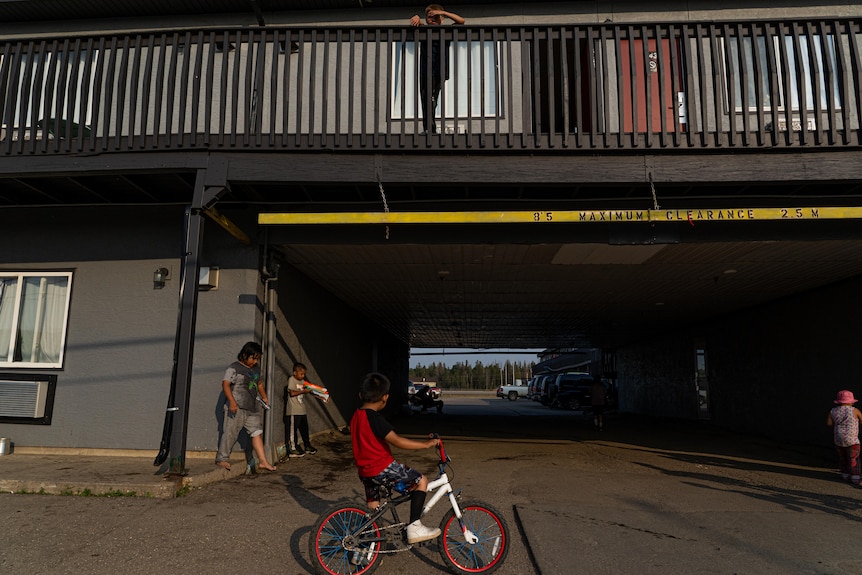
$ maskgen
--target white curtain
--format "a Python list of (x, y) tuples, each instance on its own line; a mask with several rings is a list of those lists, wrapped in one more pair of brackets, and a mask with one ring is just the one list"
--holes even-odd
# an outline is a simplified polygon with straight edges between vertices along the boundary
[(14, 277), (8, 277), (4, 278), (0, 278), (0, 362), (10, 361), (10, 350), (12, 341), (14, 310), (18, 280)]
[(20, 337), (19, 351), (21, 355), (20, 361), (30, 363), (59, 363), (62, 345), (68, 286), (68, 278), (51, 276), (49, 277), (30, 277), (25, 280), (19, 329)]

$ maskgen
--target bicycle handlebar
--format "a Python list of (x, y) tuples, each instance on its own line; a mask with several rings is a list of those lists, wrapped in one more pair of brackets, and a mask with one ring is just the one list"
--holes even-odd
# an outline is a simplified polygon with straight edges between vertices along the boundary
[(430, 433), (430, 437), (438, 440), (438, 442), (435, 449), (436, 449), (440, 456), (440, 462), (445, 463), (451, 461), (447, 454), (446, 454), (442, 439), (437, 433)]

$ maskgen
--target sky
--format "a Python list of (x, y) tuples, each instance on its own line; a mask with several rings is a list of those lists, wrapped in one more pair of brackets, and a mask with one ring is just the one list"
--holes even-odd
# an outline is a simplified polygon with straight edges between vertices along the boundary
[(485, 349), (481, 350), (453, 348), (412, 348), (411, 352), (410, 363), (411, 368), (421, 364), (426, 366), (435, 363), (442, 363), (448, 367), (458, 363), (462, 364), (466, 361), (471, 366), (480, 361), (485, 365), (492, 363), (504, 364), (506, 360), (523, 363), (528, 362), (539, 363), (537, 355), (543, 349)]

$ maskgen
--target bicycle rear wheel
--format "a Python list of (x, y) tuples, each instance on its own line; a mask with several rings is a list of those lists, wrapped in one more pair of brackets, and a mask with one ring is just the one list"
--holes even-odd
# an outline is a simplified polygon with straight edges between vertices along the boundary
[[(368, 519), (365, 511), (355, 507), (336, 507), (321, 515), (311, 533), (309, 543), (310, 557), (316, 573), (320, 575), (369, 575), (378, 567), (381, 557), (379, 550), (379, 543), (362, 542), (358, 529)], [(380, 537), (379, 525), (375, 522), (366, 526), (361, 532), (371, 537)], [(347, 543), (352, 549), (344, 548)]]
[(476, 543), (467, 542), (457, 518), (451, 508), (444, 516), (440, 525), (442, 536), (439, 546), (441, 557), (453, 573), (492, 573), (502, 564), (507, 555), (509, 547), (509, 535), (506, 523), (502, 516), (490, 506), (481, 502), (473, 502), (461, 505), (462, 519), (465, 527), (478, 539)]

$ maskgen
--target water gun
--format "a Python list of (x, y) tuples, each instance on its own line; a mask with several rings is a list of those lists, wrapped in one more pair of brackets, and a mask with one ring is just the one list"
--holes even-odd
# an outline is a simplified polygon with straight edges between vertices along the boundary
[(312, 395), (323, 401), (324, 403), (328, 402), (329, 398), (329, 394), (328, 390), (324, 387), (305, 381), (303, 384), (303, 389), (311, 391)]

